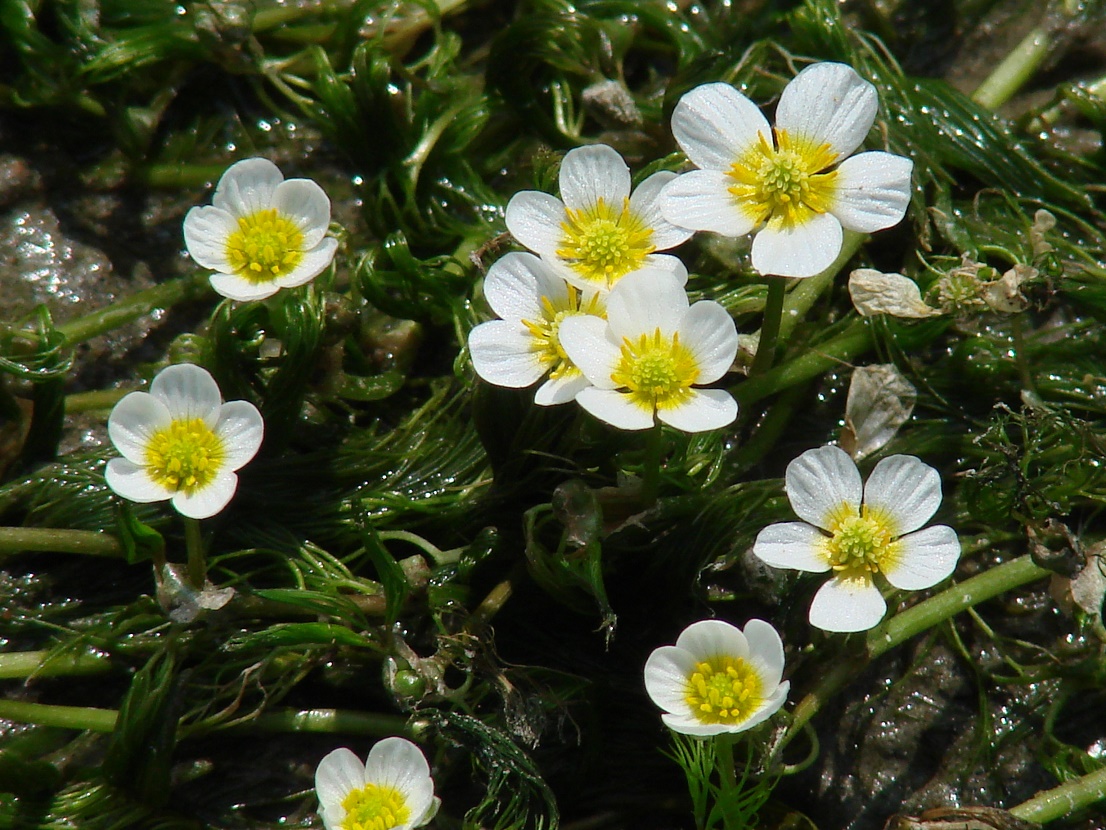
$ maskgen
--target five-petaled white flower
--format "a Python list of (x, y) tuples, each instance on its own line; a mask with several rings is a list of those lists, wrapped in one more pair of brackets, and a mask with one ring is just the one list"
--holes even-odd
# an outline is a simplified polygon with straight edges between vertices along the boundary
[(434, 794), (434, 787), (427, 761), (419, 748), (404, 738), (392, 737), (381, 740), (372, 747), (364, 764), (347, 748), (336, 749), (323, 758), (316, 771), (315, 780), (316, 792), (320, 802), (319, 814), (327, 830), (409, 830), (427, 824), (437, 813), (440, 801)]
[(644, 678), (648, 695), (663, 710), (662, 721), (674, 731), (695, 736), (710, 736), (744, 731), (766, 720), (783, 705), (790, 687), (789, 681), (781, 681), (784, 664), (784, 652), (780, 636), (769, 623), (753, 618), (743, 630), (720, 620), (700, 621), (689, 626), (681, 633), (674, 646), (664, 646), (653, 651), (645, 665)]
[(669, 249), (687, 240), (693, 232), (667, 222), (658, 210), (657, 199), (662, 188), (676, 176), (672, 172), (659, 172), (650, 176), (631, 193), (630, 171), (618, 152), (605, 144), (575, 148), (564, 155), (559, 174), (561, 199), (537, 190), (517, 192), (507, 205), (505, 219), (507, 227), (516, 240), (548, 261), (568, 282), (586, 292), (607, 291), (625, 275), (644, 267), (667, 271), (675, 275), (682, 285), (687, 281), (687, 270), (678, 258), (653, 252)]
[(848, 157), (861, 145), (873, 124), (878, 107), (877, 90), (850, 67), (839, 63), (816, 63), (801, 71), (784, 89), (778, 103), (774, 130), (754, 103), (726, 83), (700, 85), (682, 97), (672, 115), (673, 136), (698, 169), (679, 176), (665, 187), (660, 199), (661, 213), (673, 224), (734, 237), (757, 231), (752, 246), (752, 265), (759, 273), (790, 277), (810, 277), (828, 268), (842, 250), (842, 227), (863, 233), (887, 228), (902, 220), (909, 201), (912, 160), (878, 150)]
[(196, 519), (208, 518), (222, 510), (234, 495), (238, 479), (235, 472), (252, 459), (262, 443), (264, 425), (259, 411), (247, 401), (222, 402), (218, 386), (206, 369), (190, 364), (168, 366), (155, 377), (148, 392), (131, 392), (113, 408), (108, 423), (109, 437), (123, 457), (110, 459), (105, 472), (106, 482), (115, 493), (131, 501), (146, 503), (171, 499), (173, 505), (182, 515)]
[(734, 321), (720, 304), (706, 299), (689, 306), (687, 294), (673, 275), (646, 269), (623, 278), (607, 296), (607, 321), (586, 314), (563, 319), (559, 331), (562, 348), (592, 385), (577, 392), (576, 401), (591, 414), (623, 430), (641, 430), (654, 426), (654, 418), (689, 433), (725, 427), (736, 418), (738, 404), (726, 390), (693, 388), (716, 381), (728, 371), (736, 355), (738, 339)]
[(590, 384), (565, 353), (558, 338), (562, 320), (577, 314), (606, 315), (602, 296), (596, 292), (585, 294), (569, 284), (533, 253), (508, 253), (489, 268), (484, 284), (484, 294), (490, 306), (501, 319), (480, 324), (469, 333), (469, 347), (475, 371), (485, 380), (496, 385), (517, 388), (529, 386), (545, 375), (550, 376), (535, 393), (535, 402), (540, 405), (555, 405), (573, 400), (578, 392)]
[(329, 266), (337, 249), (337, 240), (325, 236), (330, 220), (330, 201), (320, 186), (310, 179), (285, 179), (273, 162), (260, 158), (251, 158), (236, 163), (227, 169), (219, 181), (210, 206), (192, 207), (184, 219), (184, 237), (188, 252), (200, 266), (219, 272), (210, 277), (212, 287), (223, 296), (240, 301), (265, 299), (281, 289), (306, 284)]
[(954, 571), (961, 551), (957, 533), (948, 526), (921, 527), (934, 515), (942, 499), (939, 472), (912, 456), (896, 455), (881, 459), (864, 484), (852, 459), (838, 447), (826, 446), (804, 452), (786, 467), (785, 488), (794, 512), (804, 521), (772, 524), (760, 531), (753, 548), (754, 554), (771, 566), (813, 572), (833, 571), (833, 577), (817, 591), (808, 614), (811, 624), (827, 631), (846, 632), (867, 630), (879, 623), (886, 611), (886, 603), (873, 577), (880, 572), (893, 587), (908, 590), (926, 589), (942, 581)]

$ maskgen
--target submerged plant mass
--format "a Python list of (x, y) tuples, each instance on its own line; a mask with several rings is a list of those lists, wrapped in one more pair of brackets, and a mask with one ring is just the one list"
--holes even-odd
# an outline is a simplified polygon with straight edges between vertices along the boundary
[(489, 0), (186, 3), (14, 0), (0, 10), (0, 669), (0, 828), (370, 828), (958, 830), (1099, 827), (1106, 812), (1106, 523), (1106, 243), (1102, 3), (720, 2)]

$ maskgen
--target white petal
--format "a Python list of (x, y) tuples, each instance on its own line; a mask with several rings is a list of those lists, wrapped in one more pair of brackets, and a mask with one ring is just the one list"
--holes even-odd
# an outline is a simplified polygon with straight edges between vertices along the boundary
[(202, 419), (212, 428), (217, 421), (222, 400), (218, 386), (208, 371), (197, 365), (184, 363), (169, 366), (161, 371), (151, 383), (150, 394), (164, 403), (172, 419)]
[(111, 441), (124, 458), (138, 464), (145, 463), (146, 449), (150, 438), (155, 433), (170, 424), (172, 417), (164, 403), (146, 392), (131, 392), (119, 401), (112, 410), (108, 422), (108, 431)]
[(840, 63), (824, 62), (808, 66), (789, 83), (782, 93), (776, 112), (776, 128), (785, 130), (789, 135), (802, 137), (813, 141), (817, 144), (827, 143), (838, 157), (847, 156), (861, 145), (873, 125), (878, 108), (878, 96), (874, 86), (859, 76), (851, 67)]
[(928, 522), (940, 505), (942, 499), (940, 475), (937, 470), (913, 456), (895, 455), (881, 460), (871, 472), (864, 487), (864, 503), (868, 510), (875, 511), (893, 524), (892, 536), (899, 536), (916, 530)]
[(503, 320), (519, 321), (524, 320), (537, 321), (543, 319), (542, 296), (549, 297), (555, 308), (563, 308), (567, 305), (568, 291), (566, 283), (533, 253), (512, 252), (497, 260), (488, 271), (484, 283), (484, 295), (492, 310)]
[(742, 236), (754, 230), (756, 220), (740, 208), (734, 196), (728, 189), (733, 182), (726, 173), (715, 170), (696, 170), (680, 175), (665, 187), (660, 199), (660, 211), (667, 221), (677, 226), (698, 231), (714, 232), (728, 237)]
[(212, 287), (220, 295), (239, 302), (254, 301), (264, 299), (277, 293), (281, 286), (274, 281), (268, 281), (259, 283), (248, 280), (236, 274), (228, 273), (212, 274), (209, 280)]
[(226, 454), (225, 463), (229, 470), (235, 471), (241, 468), (255, 456), (262, 443), (264, 432), (264, 423), (261, 414), (253, 404), (247, 401), (232, 401), (222, 406), (214, 431), (221, 440)]
[(305, 284), (313, 279), (330, 265), (334, 258), (338, 245), (338, 240), (329, 236), (320, 240), (318, 244), (312, 249), (304, 252), (301, 260), (290, 273), (274, 278), (273, 283), (280, 288), (291, 288)]
[(756, 105), (730, 85), (723, 83), (711, 83), (697, 87), (684, 95), (677, 104), (672, 115), (672, 130), (675, 138), (690, 160), (700, 168), (725, 171), (747, 150), (759, 143), (762, 136), (768, 143), (772, 141), (771, 127)]
[(630, 198), (630, 211), (647, 226), (653, 229), (651, 243), (658, 250), (667, 250), (685, 242), (692, 235), (692, 231), (684, 227), (679, 227), (668, 222), (660, 211), (659, 202), (660, 193), (667, 184), (676, 178), (676, 173), (668, 171), (661, 171), (651, 175), (636, 188)]
[(728, 426), (737, 418), (738, 404), (727, 390), (703, 389), (692, 389), (689, 398), (677, 407), (658, 408), (656, 415), (659, 420), (673, 427), (689, 433), (703, 432)]
[(654, 650), (647, 660), (644, 671), (644, 682), (648, 695), (657, 706), (666, 711), (676, 713), (687, 713), (689, 709), (686, 699), (688, 680), (695, 667), (696, 661), (692, 655), (684, 649), (673, 646), (664, 646)]
[(688, 271), (682, 260), (675, 256), (660, 254), (651, 254), (646, 257), (640, 270), (647, 270), (664, 272), (673, 276), (681, 287), (685, 287), (688, 280)]
[(237, 220), (225, 210), (212, 206), (192, 207), (186, 215), (183, 226), (185, 244), (189, 254), (200, 266), (225, 273), (233, 270), (226, 256), (226, 240), (237, 228)]
[(747, 730), (768, 719), (780, 709), (786, 700), (790, 685), (788, 680), (778, 685), (764, 701), (760, 709), (741, 725), (743, 730)]
[(786, 227), (779, 223), (771, 222), (755, 235), (752, 247), (752, 265), (761, 274), (788, 277), (810, 277), (818, 274), (830, 267), (841, 251), (843, 234), (840, 222), (833, 214), (814, 214), (802, 224)]
[(952, 574), (956, 567), (961, 551), (960, 543), (955, 531), (948, 526), (938, 525), (905, 535), (895, 543), (895, 557), (889, 561), (885, 560), (880, 563), (882, 573), (894, 587), (906, 590), (920, 590), (937, 584)]
[(172, 506), (184, 516), (196, 519), (210, 518), (223, 510), (233, 497), (237, 489), (238, 477), (234, 472), (226, 469), (220, 471), (205, 487), (190, 494), (184, 491), (178, 491), (172, 495)]
[(283, 176), (274, 163), (262, 158), (252, 158), (235, 163), (221, 177), (212, 200), (213, 205), (223, 209), (236, 217), (248, 216), (260, 210), (274, 208), (274, 195), (277, 188), (283, 180)]
[(582, 389), (576, 396), (576, 401), (581, 407), (594, 416), (620, 429), (631, 431), (644, 430), (654, 427), (654, 417), (652, 411), (644, 409), (632, 401), (629, 394), (611, 390), (593, 387)]
[(560, 194), (565, 205), (572, 210), (591, 210), (601, 198), (606, 205), (621, 208), (625, 200), (630, 196), (631, 180), (629, 169), (619, 153), (607, 145), (593, 145), (575, 148), (567, 153), (562, 162), (559, 175)]
[(569, 402), (575, 399), (579, 392), (592, 385), (582, 373), (569, 371), (563, 374), (558, 378), (550, 378), (538, 388), (535, 394), (534, 403), (540, 406), (558, 405)]
[(851, 513), (859, 514), (863, 491), (862, 480), (854, 462), (843, 450), (834, 446), (822, 446), (805, 452), (788, 464), (785, 475), (785, 488), (794, 511), (800, 518), (816, 527), (828, 530), (832, 518), (840, 513), (843, 505), (847, 505)]
[(615, 385), (611, 378), (620, 356), (620, 348), (611, 338), (608, 322), (591, 315), (574, 315), (565, 318), (557, 331), (561, 346), (573, 364), (581, 370), (589, 382), (600, 389), (614, 389)]
[(329, 810), (340, 805), (347, 795), (353, 790), (362, 788), (366, 782), (364, 765), (352, 751), (346, 748), (339, 748), (329, 753), (320, 761), (315, 774), (315, 787), (317, 796), (325, 809)]
[(708, 737), (728, 733), (743, 731), (740, 727), (736, 728), (728, 724), (704, 724), (692, 715), (681, 713), (668, 713), (661, 716), (663, 723), (669, 728), (676, 732), (698, 737)]
[(714, 301), (702, 300), (691, 306), (681, 323), (679, 331), (681, 344), (688, 348), (694, 355), (700, 371), (696, 384), (712, 383), (725, 375), (731, 367), (736, 356), (738, 339), (734, 320), (721, 305)]
[(768, 622), (757, 619), (750, 619), (742, 631), (749, 645), (749, 661), (757, 666), (761, 678), (770, 694), (775, 693), (780, 683), (785, 661), (783, 643), (777, 630)]
[(845, 160), (837, 169), (838, 176), (830, 210), (845, 228), (860, 232), (872, 232), (893, 226), (902, 220), (909, 205), (911, 190), (912, 159), (888, 153), (874, 151), (860, 154)]
[(878, 624), (886, 612), (886, 604), (879, 590), (870, 579), (857, 579), (847, 580), (835, 577), (825, 583), (815, 595), (809, 613), (809, 623), (820, 629), (833, 632), (851, 632), (868, 630)]
[(607, 298), (607, 318), (614, 337), (618, 343), (624, 338), (636, 338), (642, 334), (652, 335), (656, 329), (669, 336), (678, 331), (681, 322), (690, 305), (685, 289), (672, 275), (661, 271), (641, 270), (624, 276), (612, 289)]
[(819, 573), (828, 571), (831, 566), (823, 550), (826, 537), (814, 526), (805, 522), (787, 522), (768, 525), (759, 532), (753, 547), (753, 554), (772, 567)]
[(377, 742), (371, 749), (365, 765), (366, 780), (381, 785), (394, 787), (404, 794), (410, 802), (416, 796), (420, 802), (416, 805), (410, 804), (414, 813), (420, 813), (425, 809), (433, 795), (433, 786), (428, 762), (420, 749), (412, 742), (400, 737), (390, 737)]
[(508, 203), (505, 213), (505, 222), (509, 231), (520, 244), (542, 255), (551, 256), (560, 247), (563, 232), (561, 227), (567, 218), (564, 205), (560, 200), (548, 194), (538, 191), (522, 191), (515, 194)]
[(172, 492), (150, 478), (145, 467), (136, 464), (124, 458), (112, 458), (108, 463), (105, 470), (105, 480), (112, 491), (123, 498), (139, 503), (148, 503), (166, 500), (172, 496)]
[(676, 641), (676, 647), (688, 651), (697, 662), (723, 655), (743, 659), (749, 657), (749, 644), (743, 632), (732, 624), (719, 620), (704, 620), (692, 624), (685, 628)]
[(549, 367), (540, 358), (540, 353), (533, 349), (534, 339), (529, 330), (520, 323), (496, 320), (483, 323), (475, 327), (469, 334), (469, 348), (474, 367), (479, 376), (494, 385), (512, 388), (524, 388), (533, 384), (545, 374)]
[(296, 225), (304, 236), (303, 248), (312, 249), (321, 241), (329, 226), (331, 211), (331, 203), (323, 189), (314, 180), (297, 178), (282, 181), (275, 190), (273, 206)]
[(413, 818), (411, 827), (421, 827), (435, 818), (440, 808), (441, 802), (440, 798), (433, 796), (422, 815)]

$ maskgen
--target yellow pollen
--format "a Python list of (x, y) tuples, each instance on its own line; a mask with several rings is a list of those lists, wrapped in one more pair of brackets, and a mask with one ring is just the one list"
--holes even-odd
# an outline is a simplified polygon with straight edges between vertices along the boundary
[(784, 130), (776, 128), (774, 132), (775, 146), (761, 134), (758, 142), (733, 163), (728, 173), (734, 183), (728, 188), (740, 208), (758, 225), (766, 222), (776, 227), (791, 228), (804, 224), (816, 215), (826, 213), (835, 196), (837, 170), (827, 170), (838, 158), (828, 144), (816, 145), (808, 140), (792, 137)]
[(343, 800), (341, 804), (346, 814), (340, 825), (343, 830), (391, 830), (408, 822), (412, 816), (405, 797), (397, 788), (368, 783), (364, 787), (350, 791)]
[(264, 209), (243, 217), (238, 217), (238, 228), (228, 236), (226, 242), (226, 257), (235, 273), (254, 283), (269, 282), (294, 270), (303, 259), (304, 236), (294, 223), (275, 209)]
[(148, 475), (157, 483), (173, 492), (182, 491), (190, 495), (206, 487), (216, 476), (224, 464), (225, 452), (222, 440), (201, 418), (173, 420), (168, 426), (153, 434), (146, 447), (145, 459)]
[(896, 557), (897, 546), (894, 540), (895, 533), (890, 521), (876, 512), (863, 507), (859, 516), (846, 505), (842, 505), (828, 528), (831, 535), (824, 543), (824, 552), (832, 568), (846, 578), (864, 578), (885, 568)]
[(700, 371), (696, 358), (689, 349), (680, 343), (678, 332), (668, 337), (658, 327), (652, 335), (642, 333), (636, 342), (624, 337), (619, 360), (610, 378), (617, 386), (629, 389), (631, 401), (648, 412), (679, 407), (691, 397), (691, 387), (698, 379)]
[(762, 705), (765, 691), (763, 681), (751, 664), (742, 658), (725, 655), (717, 655), (697, 664), (687, 679), (685, 700), (694, 716), (704, 724), (740, 724), (753, 715)]
[(556, 252), (580, 277), (599, 288), (609, 289), (624, 275), (642, 267), (647, 256), (656, 250), (652, 243), (653, 229), (629, 208), (629, 200), (625, 199), (620, 207), (608, 204), (601, 197), (593, 207), (581, 209), (566, 208), (567, 219), (561, 223), (561, 246)]
[(559, 339), (559, 328), (562, 321), (567, 317), (579, 314), (587, 314), (606, 318), (598, 295), (594, 294), (585, 300), (577, 289), (569, 286), (567, 302), (555, 304), (548, 296), (542, 296), (542, 318), (538, 320), (521, 320), (532, 336), (531, 349), (539, 354), (539, 358), (543, 364), (550, 368), (550, 377), (554, 379), (579, 374), (579, 370), (570, 360), (564, 351)]

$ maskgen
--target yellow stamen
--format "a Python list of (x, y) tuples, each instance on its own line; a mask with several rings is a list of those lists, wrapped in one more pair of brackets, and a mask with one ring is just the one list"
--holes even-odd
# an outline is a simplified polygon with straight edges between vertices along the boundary
[(629, 208), (629, 200), (625, 199), (620, 207), (609, 205), (601, 197), (593, 207), (581, 209), (566, 208), (567, 219), (561, 225), (562, 235), (561, 246), (556, 252), (581, 278), (601, 289), (609, 289), (624, 275), (642, 267), (647, 256), (656, 250), (652, 243), (653, 229)]
[(725, 655), (717, 655), (697, 664), (687, 679), (685, 700), (696, 718), (705, 724), (740, 724), (753, 715), (762, 705), (764, 698), (764, 685), (760, 676), (749, 662), (742, 658)]
[(838, 159), (828, 143), (817, 145), (808, 140), (792, 136), (778, 127), (774, 130), (775, 146), (761, 133), (758, 142), (733, 163), (727, 175), (735, 182), (728, 189), (741, 209), (758, 225), (765, 222), (777, 227), (790, 228), (804, 224), (816, 215), (826, 213), (835, 195), (838, 174), (836, 170), (826, 170)]
[(225, 245), (226, 257), (234, 272), (253, 283), (264, 283), (292, 272), (303, 259), (304, 237), (300, 230), (291, 220), (274, 209), (264, 209), (243, 217), (238, 217), (238, 228), (228, 236)]
[(623, 340), (620, 357), (610, 379), (618, 386), (629, 388), (631, 401), (648, 412), (679, 407), (691, 397), (691, 387), (698, 379), (700, 371), (696, 358), (688, 348), (680, 343), (678, 334), (664, 335), (658, 327), (652, 335), (642, 333), (635, 343), (627, 337)]
[(823, 551), (832, 569), (845, 579), (870, 579), (870, 575), (885, 569), (894, 561), (898, 551), (895, 528), (891, 519), (881, 511), (874, 511), (863, 505), (860, 515), (856, 514), (855, 508), (843, 503), (832, 515), (827, 529), (831, 535), (823, 543)]
[(550, 377), (556, 379), (567, 376), (579, 375), (580, 371), (570, 360), (564, 351), (559, 339), (559, 328), (564, 318), (578, 314), (586, 314), (605, 317), (598, 295), (594, 294), (584, 300), (577, 289), (569, 286), (566, 300), (562, 303), (556, 303), (547, 296), (542, 296), (542, 318), (538, 320), (522, 320), (532, 336), (531, 350), (539, 353), (539, 358), (543, 364), (550, 368)]
[(364, 787), (350, 791), (343, 800), (341, 804), (346, 814), (340, 825), (343, 830), (391, 830), (408, 822), (411, 817), (410, 810), (405, 797), (399, 790), (393, 787), (368, 783)]
[(224, 464), (225, 449), (219, 436), (200, 418), (175, 420), (152, 436), (147, 444), (145, 459), (148, 475), (157, 483), (173, 492), (182, 491), (189, 495), (201, 490), (212, 482)]

